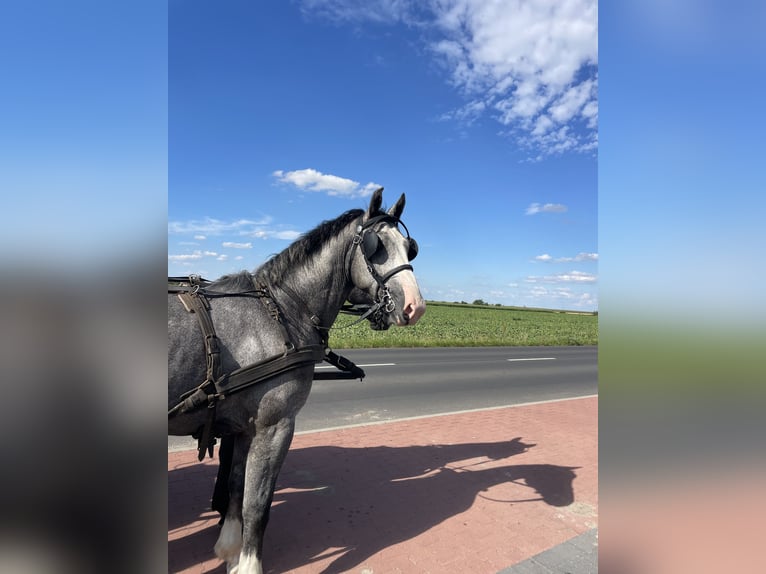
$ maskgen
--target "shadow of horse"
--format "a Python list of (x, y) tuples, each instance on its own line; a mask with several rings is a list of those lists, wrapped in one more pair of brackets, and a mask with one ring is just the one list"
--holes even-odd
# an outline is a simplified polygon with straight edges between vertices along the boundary
[[(566, 506), (573, 502), (574, 468), (545, 464), (502, 465), (498, 463), (535, 447), (515, 438), (510, 441), (400, 447), (381, 446), (365, 448), (322, 446), (296, 449), (289, 452), (277, 483), (264, 550), (264, 566), (269, 573), (283, 572), (331, 558), (332, 562), (323, 570), (323, 574), (348, 572), (381, 550), (419, 535), (448, 519), (469, 509), (478, 495), (492, 500), (484, 493), (492, 487), (512, 482), (521, 487), (522, 497), (498, 502), (515, 503), (538, 501), (554, 506)], [(218, 526), (191, 535), (203, 543), (217, 537)], [(211, 486), (215, 478), (215, 467), (211, 467), (204, 477)], [(169, 553), (173, 553), (176, 540), (169, 543)], [(188, 512), (183, 512), (184, 519), (193, 518)]]

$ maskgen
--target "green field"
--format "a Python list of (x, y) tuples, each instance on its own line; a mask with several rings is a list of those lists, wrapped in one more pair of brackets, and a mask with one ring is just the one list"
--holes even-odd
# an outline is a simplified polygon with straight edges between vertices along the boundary
[[(598, 345), (598, 316), (594, 314), (493, 306), (427, 302), (426, 315), (414, 326), (404, 328), (392, 327), (387, 331), (372, 331), (366, 321), (345, 329), (333, 329), (330, 333), (330, 345), (337, 349), (395, 347), (543, 346)], [(334, 326), (339, 327), (352, 323), (355, 317), (341, 313)]]

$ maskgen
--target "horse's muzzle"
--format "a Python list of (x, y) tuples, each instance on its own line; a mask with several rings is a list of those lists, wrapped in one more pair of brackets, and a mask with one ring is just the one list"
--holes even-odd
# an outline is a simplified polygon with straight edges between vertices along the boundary
[(400, 318), (397, 318), (396, 324), (399, 326), (408, 326), (415, 325), (422, 316), (424, 315), (426, 306), (422, 298), (418, 296), (413, 301), (407, 302)]

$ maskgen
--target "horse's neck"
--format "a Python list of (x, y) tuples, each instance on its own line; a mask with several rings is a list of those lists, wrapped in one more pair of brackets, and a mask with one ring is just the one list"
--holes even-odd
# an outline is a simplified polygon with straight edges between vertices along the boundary
[[(336, 239), (325, 246), (300, 268), (289, 271), (284, 279), (283, 285), (287, 285), (292, 293), (288, 292), (291, 296), (295, 295), (300, 299), (298, 307), (305, 307), (296, 309), (298, 313), (308, 313), (318, 316), (321, 325), (328, 326), (333, 323), (351, 290), (351, 286), (345, 270), (345, 250), (343, 246), (346, 242), (341, 239)], [(310, 316), (305, 319), (310, 320)]]

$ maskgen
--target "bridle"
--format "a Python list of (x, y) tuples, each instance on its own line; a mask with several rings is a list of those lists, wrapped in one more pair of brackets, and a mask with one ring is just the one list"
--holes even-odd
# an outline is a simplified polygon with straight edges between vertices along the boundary
[[(283, 284), (275, 286), (306, 311), (313, 326), (320, 334), (326, 345), (330, 333), (321, 333), (332, 330), (349, 328), (368, 318), (374, 324), (382, 326), (385, 315), (392, 313), (396, 307), (395, 302), (386, 283), (397, 273), (407, 270), (414, 270), (411, 264), (400, 265), (381, 275), (375, 269), (371, 259), (383, 245), (377, 233), (370, 228), (381, 222), (389, 223), (402, 226), (407, 234), (408, 248), (407, 258), (411, 261), (418, 255), (418, 244), (410, 235), (406, 226), (399, 218), (389, 214), (382, 214), (370, 218), (366, 222), (357, 224), (351, 247), (346, 254), (344, 267), (347, 280), (354, 284), (351, 275), (352, 259), (357, 247), (360, 247), (368, 271), (376, 282), (378, 286), (372, 305), (360, 315), (358, 319), (349, 324), (339, 327), (321, 325), (321, 320), (317, 314), (312, 312), (302, 299), (292, 288)], [(340, 310), (356, 314), (360, 313), (358, 305)], [(409, 318), (404, 314), (404, 321), (409, 323)]]
[[(352, 247), (348, 255), (351, 260), (358, 245), (360, 247), (367, 269), (378, 285), (373, 305), (354, 324), (372, 315), (374, 320), (378, 322), (382, 319), (384, 313), (389, 314), (395, 310), (396, 305), (388, 287), (387, 283), (393, 276), (402, 271), (413, 270), (412, 265), (408, 264), (399, 265), (382, 275), (375, 269), (371, 259), (382, 247), (382, 242), (377, 233), (371, 229), (374, 225), (383, 222), (401, 226), (405, 231), (408, 244), (407, 260), (412, 261), (418, 254), (418, 244), (410, 235), (407, 227), (399, 218), (389, 214), (382, 214), (370, 218), (366, 222), (357, 225), (355, 234), (352, 241)], [(346, 264), (346, 269), (350, 269), (350, 261)], [(405, 316), (405, 322), (409, 318)]]

